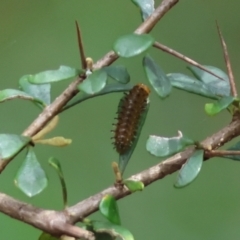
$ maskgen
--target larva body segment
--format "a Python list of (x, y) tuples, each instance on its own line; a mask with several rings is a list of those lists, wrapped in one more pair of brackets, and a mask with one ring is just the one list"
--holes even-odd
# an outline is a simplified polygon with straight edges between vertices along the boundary
[(138, 84), (133, 87), (121, 100), (118, 112), (118, 116), (116, 126), (114, 133), (115, 133), (114, 138), (114, 143), (116, 150), (119, 154), (124, 154), (130, 147), (136, 135), (139, 125), (140, 118), (146, 106), (148, 95), (149, 97), (150, 89), (146, 85), (142, 84)]

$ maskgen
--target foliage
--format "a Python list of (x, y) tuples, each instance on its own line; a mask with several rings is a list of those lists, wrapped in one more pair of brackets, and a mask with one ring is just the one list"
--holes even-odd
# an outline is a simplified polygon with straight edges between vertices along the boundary
[[(202, 66), (212, 73), (210, 73), (191, 65), (187, 67), (194, 76), (189, 76), (182, 73), (170, 73), (166, 74), (160, 65), (148, 52), (155, 42), (155, 38), (150, 34), (143, 34), (132, 33), (119, 37), (113, 44), (113, 50), (118, 57), (127, 58), (138, 56), (142, 58), (142, 67), (146, 75), (146, 79), (162, 102), (173, 93), (172, 89), (177, 88), (187, 92), (205, 97), (215, 101), (214, 103), (207, 103), (204, 108), (206, 113), (211, 116), (216, 115), (226, 109), (233, 116), (240, 111), (239, 99), (232, 94), (230, 80), (226, 73), (214, 66)], [(130, 75), (128, 69), (122, 65), (106, 66), (99, 69), (78, 69), (67, 66), (61, 66), (55, 70), (48, 70), (35, 74), (28, 74), (21, 77), (18, 83), (20, 89), (4, 89), (0, 91), (0, 102), (15, 99), (29, 100), (42, 110), (51, 105), (52, 98), (51, 89), (53, 84), (58, 84), (61, 80), (70, 81), (74, 78), (78, 79), (76, 90), (77, 96), (63, 106), (56, 114), (66, 111), (91, 98), (115, 92), (126, 92), (134, 87), (130, 83)], [(27, 150), (26, 155), (17, 172), (14, 181), (16, 186), (30, 198), (40, 193), (48, 186), (48, 178), (36, 155), (35, 150), (40, 143), (59, 147), (71, 145), (72, 140), (59, 136), (48, 139), (43, 138), (46, 134), (54, 129), (58, 122), (59, 117), (55, 116), (52, 120), (47, 123), (42, 130), (32, 136), (28, 136), (6, 133), (0, 133), (0, 155), (2, 161), (9, 161), (23, 150)], [(172, 137), (164, 137), (151, 134), (146, 142), (146, 150), (154, 156), (158, 162), (163, 160), (186, 149), (192, 149), (192, 154), (182, 166), (178, 173), (175, 188), (181, 188), (191, 184), (199, 174), (201, 170), (207, 148), (178, 131), (178, 136)], [(111, 194), (103, 195), (99, 206), (99, 210), (107, 221), (91, 220), (82, 220), (85, 228), (94, 233), (97, 239), (102, 239), (103, 235), (110, 239), (117, 239), (130, 240), (134, 239), (132, 233), (121, 224), (120, 215), (116, 199)], [(140, 181), (129, 179), (122, 180), (122, 176), (136, 147), (150, 107), (150, 99), (148, 99), (140, 117), (140, 122), (131, 145), (127, 151), (119, 155), (119, 168), (121, 176), (118, 183), (120, 188), (132, 193), (144, 190), (144, 183)], [(50, 157), (49, 163), (56, 171), (60, 180), (62, 191), (64, 209), (67, 209), (67, 189), (60, 161), (54, 157)], [(154, 0), (132, 0), (132, 2), (140, 8), (143, 22), (154, 12)], [(59, 239), (43, 232), (39, 239)], [(224, 157), (239, 161), (239, 156), (226, 155)], [(228, 150), (239, 150), (239, 142)], [(121, 106), (121, 100), (118, 105)]]

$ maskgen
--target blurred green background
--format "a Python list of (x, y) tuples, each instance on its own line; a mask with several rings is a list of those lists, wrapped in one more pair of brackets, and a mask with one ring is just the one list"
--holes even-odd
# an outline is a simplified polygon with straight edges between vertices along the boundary
[[(0, 89), (16, 88), (19, 77), (24, 75), (57, 68), (61, 65), (79, 67), (80, 63), (74, 21), (78, 21), (82, 31), (87, 55), (97, 60), (110, 50), (115, 39), (124, 34), (132, 32), (141, 22), (139, 11), (129, 0), (43, 0), (39, 1), (21, 0), (0, 0)], [(212, 240), (239, 239), (240, 231), (239, 225), (240, 219), (240, 165), (236, 162), (219, 158), (205, 162), (199, 177), (189, 187), (179, 190), (173, 188), (176, 173), (147, 187), (143, 192), (134, 194), (119, 201), (119, 206), (123, 225), (131, 231), (137, 240), (154, 239), (183, 240)], [(47, 163), (48, 157), (55, 156), (61, 161), (67, 183), (69, 194), (69, 204), (71, 205), (102, 190), (112, 184), (114, 180), (110, 162), (117, 160), (117, 154), (112, 148), (110, 137), (113, 121), (121, 93), (116, 93), (89, 100), (60, 115), (60, 124), (49, 136), (61, 135), (74, 140), (71, 146), (64, 148), (57, 148), (46, 146), (37, 146), (36, 151), (40, 162), (48, 174), (49, 186), (42, 194), (30, 199), (14, 186), (13, 179), (24, 157), (23, 151), (7, 168), (1, 176), (0, 191), (26, 202), (48, 209), (61, 209), (62, 205), (60, 184), (56, 174)], [(215, 20), (217, 19), (227, 43), (236, 80), (240, 77), (239, 63), (239, 33), (240, 25), (239, 16), (240, 0), (186, 0), (180, 2), (161, 20), (152, 33), (157, 40), (203, 64), (210, 65), (225, 69), (220, 42), (216, 31)], [(225, 112), (211, 118), (204, 113), (204, 104), (210, 100), (174, 89), (172, 96), (162, 102), (152, 90), (150, 111), (141, 135), (139, 143), (125, 172), (125, 178), (156, 164), (160, 161), (145, 151), (145, 143), (149, 134), (157, 134), (167, 136), (173, 136), (180, 130), (190, 137), (201, 141), (230, 122), (230, 116)], [(38, 110), (31, 102), (14, 100), (0, 105), (1, 119), (1, 133), (21, 133), (39, 114)], [(0, 239), (38, 239), (40, 231), (20, 222), (0, 214)], [(188, 73), (185, 63), (156, 49), (149, 51), (166, 72), (177, 72)], [(131, 59), (122, 59), (117, 62), (126, 65), (131, 75), (132, 83), (147, 83), (141, 64), (141, 56)], [(53, 98), (57, 96), (70, 82), (53, 84)], [(91, 215), (91, 219), (103, 219), (99, 212)], [(161, 1), (155, 1), (157, 6)]]

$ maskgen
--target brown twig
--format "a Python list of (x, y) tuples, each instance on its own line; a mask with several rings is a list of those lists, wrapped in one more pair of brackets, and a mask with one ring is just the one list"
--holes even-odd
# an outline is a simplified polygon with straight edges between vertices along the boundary
[(213, 150), (205, 152), (205, 156), (210, 157), (212, 157), (223, 156), (223, 157), (227, 155), (232, 155), (237, 156), (235, 155), (240, 155), (240, 151), (228, 150)]
[(221, 42), (223, 50), (224, 56), (225, 61), (228, 73), (229, 81), (231, 89), (232, 96), (237, 97), (237, 91), (234, 78), (233, 72), (232, 70), (229, 56), (226, 43), (225, 42), (220, 29), (218, 24), (216, 20), (216, 23), (218, 32)]
[(202, 70), (209, 73), (210, 74), (222, 80), (224, 80), (223, 78), (217, 75), (211, 71), (206, 68), (202, 65), (180, 53), (162, 44), (158, 42), (155, 42), (153, 45), (154, 47), (170, 54), (190, 64), (197, 67)]

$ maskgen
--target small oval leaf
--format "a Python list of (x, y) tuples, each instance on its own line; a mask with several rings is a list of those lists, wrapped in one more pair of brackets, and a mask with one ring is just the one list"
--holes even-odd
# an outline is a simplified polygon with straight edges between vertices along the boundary
[(60, 66), (59, 69), (55, 70), (50, 70), (38, 73), (34, 75), (31, 76), (33, 77), (29, 79), (30, 82), (34, 84), (42, 84), (56, 82), (64, 80), (77, 76), (82, 72), (77, 69), (66, 66)]
[(32, 75), (24, 75), (19, 81), (19, 85), (21, 89), (22, 90), (26, 93), (31, 95), (33, 97), (40, 100), (46, 104), (44, 105), (49, 105), (51, 102), (51, 98), (50, 93), (51, 85), (49, 84), (44, 84), (38, 85), (30, 83), (30, 79), (34, 78), (33, 77)]
[(87, 79), (83, 81), (83, 82), (78, 85), (78, 89), (88, 94), (95, 94), (99, 92), (105, 87), (107, 79), (107, 76), (106, 72), (101, 69), (95, 71), (87, 77)]
[(144, 183), (140, 181), (126, 180), (123, 181), (123, 182), (126, 187), (132, 192), (138, 191), (142, 191), (144, 188)]
[(13, 134), (0, 134), (0, 158), (3, 160), (8, 159), (12, 157), (16, 154), (31, 141), (31, 138)]
[(150, 153), (158, 157), (165, 157), (170, 156), (182, 150), (186, 147), (194, 144), (194, 141), (185, 136), (184, 137), (180, 131), (179, 132), (179, 136), (170, 138), (162, 137), (160, 136), (150, 135), (147, 141), (146, 148)]
[(143, 58), (143, 66), (145, 70), (147, 78), (159, 96), (163, 98), (167, 97), (170, 93), (172, 88), (171, 82), (170, 81), (166, 75), (162, 70), (159, 65), (155, 62), (155, 60), (148, 55)]
[(225, 80), (222, 80), (211, 74), (195, 66), (189, 66), (187, 67), (193, 74), (197, 79), (207, 84), (208, 84), (212, 82), (218, 81), (229, 82), (229, 78), (228, 78), (227, 74), (220, 69), (213, 66), (203, 65), (204, 67), (215, 74)]
[(115, 225), (111, 223), (96, 221), (92, 221), (93, 228), (95, 232), (100, 233), (107, 233), (113, 237), (113, 239), (117, 238), (117, 237), (121, 239), (122, 240), (134, 240), (134, 238), (130, 231), (127, 229), (121, 226), (117, 225)]
[(167, 76), (171, 83), (171, 85), (179, 89), (192, 93), (196, 94), (213, 99), (218, 99), (219, 97), (212, 93), (204, 83), (198, 80), (183, 74), (179, 73), (169, 73), (171, 74), (167, 74)]
[(45, 104), (41, 101), (42, 100), (36, 99), (32, 96), (22, 91), (13, 89), (5, 89), (0, 91), (0, 102), (5, 102), (3, 101), (11, 100), (17, 98), (23, 99), (25, 100), (29, 100), (37, 102), (41, 104)]
[(129, 82), (130, 80), (130, 76), (127, 70), (124, 66), (107, 66), (109, 67), (104, 67), (103, 69), (108, 75), (109, 76), (119, 82), (125, 84)]
[(139, 34), (132, 33), (118, 38), (114, 44), (113, 48), (114, 50), (119, 56), (128, 58), (131, 57), (138, 55), (142, 53), (152, 46), (153, 42), (154, 44), (154, 39), (151, 35), (147, 34), (143, 34), (139, 35)]
[(107, 218), (111, 223), (119, 225), (121, 224), (121, 222), (118, 209), (117, 203), (115, 199), (112, 195), (107, 195), (103, 197), (99, 205), (99, 209), (103, 216)]
[(205, 83), (210, 91), (215, 95), (220, 97), (223, 96), (230, 96), (231, 93), (230, 88), (229, 79), (228, 77), (222, 70), (212, 66), (203, 66), (218, 76), (222, 78), (223, 79), (220, 79), (216, 77), (211, 74), (204, 71), (194, 66), (189, 66), (188, 68), (193, 74), (197, 79)]
[(24, 161), (18, 171), (14, 181), (16, 186), (24, 193), (29, 197), (33, 197), (41, 192), (47, 187), (48, 181), (45, 173), (37, 159), (32, 147), (29, 147), (28, 150), (26, 157)]
[(131, 1), (141, 9), (142, 19), (144, 20), (148, 18), (154, 11), (155, 10), (154, 7), (154, 0), (133, 0)]
[(230, 96), (226, 97), (224, 97), (220, 99), (214, 103), (209, 103), (205, 104), (205, 111), (208, 115), (213, 116), (225, 109), (226, 109), (232, 104), (235, 99), (234, 97)]
[(201, 169), (203, 161), (204, 151), (205, 150), (196, 150), (192, 155), (182, 167), (179, 171), (178, 177), (176, 182), (175, 187), (180, 188), (185, 186), (191, 183), (198, 175)]

